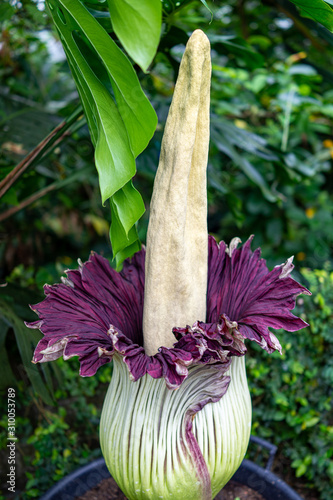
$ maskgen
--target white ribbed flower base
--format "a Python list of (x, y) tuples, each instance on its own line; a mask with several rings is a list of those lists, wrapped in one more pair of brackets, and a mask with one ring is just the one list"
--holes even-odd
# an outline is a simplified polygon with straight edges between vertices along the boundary
[(229, 372), (225, 375), (230, 375), (231, 381), (226, 393), (218, 402), (209, 404), (196, 414), (194, 421), (194, 433), (207, 465), (211, 477), (212, 487), (212, 499), (223, 487), (239, 467), (247, 450), (251, 430), (252, 410), (251, 400), (247, 382), (245, 363), (245, 356), (240, 357), (234, 357)]
[[(205, 366), (191, 368), (188, 376), (179, 389), (172, 391), (167, 389), (163, 379), (154, 379), (148, 375), (135, 382), (131, 382), (126, 365), (119, 356), (115, 354), (113, 374), (103, 407), (100, 426), (100, 439), (102, 451), (109, 471), (127, 497), (131, 500), (140, 499), (209, 500), (215, 496), (239, 467), (247, 448), (251, 424), (251, 403), (246, 378), (244, 358), (234, 358), (230, 370), (231, 382), (226, 394), (216, 403), (209, 403), (194, 416), (193, 431), (200, 449), (190, 441), (186, 426), (189, 421), (189, 410), (208, 396), (221, 379), (219, 373)], [(211, 479), (211, 493), (209, 485), (209, 475)]]

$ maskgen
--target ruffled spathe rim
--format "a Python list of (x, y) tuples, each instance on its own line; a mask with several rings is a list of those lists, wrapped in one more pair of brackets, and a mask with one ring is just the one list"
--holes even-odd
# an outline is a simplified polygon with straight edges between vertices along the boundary
[(144, 289), (144, 270), (145, 252), (144, 248), (131, 259), (126, 261), (121, 272), (116, 272), (105, 258), (93, 252), (85, 264), (80, 263), (79, 269), (66, 271), (67, 278), (62, 279), (62, 283), (43, 287), (46, 297), (41, 303), (30, 307), (40, 316), (38, 321), (26, 324), (31, 328), (39, 328), (44, 335), (36, 347), (33, 363), (55, 360), (62, 355), (66, 359), (79, 355), (81, 376), (93, 376), (99, 367), (110, 361), (116, 352), (123, 358), (134, 381), (147, 374), (155, 378), (164, 378), (169, 389), (177, 388), (188, 375), (188, 369), (193, 365), (216, 364), (223, 373), (228, 370), (232, 356), (242, 356), (247, 352), (243, 341), (247, 338), (256, 342), (269, 352), (282, 349), (270, 327), (294, 331), (308, 325), (289, 311), (294, 308), (296, 296), (301, 293), (311, 293), (289, 276), (293, 266), (290, 258), (285, 264), (268, 271), (265, 261), (260, 258), (260, 250), (250, 251), (251, 238), (239, 249), (238, 245), (240, 240), (235, 238), (228, 247), (224, 242), (217, 244), (213, 237), (209, 237), (208, 283), (207, 292), (207, 322), (198, 321), (193, 325), (175, 326), (173, 330), (176, 341), (172, 348), (161, 347), (154, 356), (146, 356), (143, 346), (142, 321)]
[(237, 321), (237, 330), (244, 338), (254, 341), (271, 354), (274, 350), (282, 351), (279, 341), (269, 328), (282, 329), (293, 332), (308, 326), (307, 323), (290, 312), (296, 306), (296, 297), (301, 293), (312, 295), (307, 289), (289, 276), (293, 269), (292, 258), (288, 259), (286, 263), (275, 267), (272, 271), (268, 270), (265, 260), (261, 258), (261, 251), (258, 247), (253, 253), (250, 248), (253, 237), (252, 235), (242, 247), (238, 248), (240, 242), (239, 238), (234, 238), (228, 247), (222, 240), (218, 245), (214, 238), (209, 237), (208, 285), (207, 296), (207, 321), (214, 322), (221, 314), (225, 314), (233, 321)]

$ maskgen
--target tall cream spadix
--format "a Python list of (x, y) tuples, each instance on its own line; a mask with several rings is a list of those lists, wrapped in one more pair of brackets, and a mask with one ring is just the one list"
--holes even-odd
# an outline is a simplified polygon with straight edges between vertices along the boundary
[(171, 330), (175, 326), (191, 325), (197, 320), (206, 321), (207, 261), (208, 242), (207, 223), (207, 200), (206, 175), (209, 140), (209, 113), (211, 68), (209, 40), (201, 30), (195, 30), (188, 42), (181, 64), (172, 102), (164, 132), (159, 165), (155, 179), (154, 188), (150, 209), (150, 218), (147, 236), (143, 330), (145, 352), (150, 355), (155, 354), (160, 346), (170, 347), (176, 342)]

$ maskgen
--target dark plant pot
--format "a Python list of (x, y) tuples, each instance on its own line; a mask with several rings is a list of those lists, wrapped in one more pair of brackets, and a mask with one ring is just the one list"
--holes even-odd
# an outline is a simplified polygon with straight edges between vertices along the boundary
[[(256, 437), (251, 437), (251, 441), (270, 451), (270, 456), (265, 469), (248, 460), (244, 459), (240, 467), (235, 474), (232, 479), (241, 484), (245, 485), (261, 494), (267, 500), (302, 500), (302, 498), (283, 481), (270, 471), (274, 456), (277, 448), (266, 441)], [(84, 466), (73, 472), (61, 480), (50, 489), (40, 500), (73, 500), (96, 486), (104, 479), (111, 476), (105, 464), (104, 458), (100, 458)]]

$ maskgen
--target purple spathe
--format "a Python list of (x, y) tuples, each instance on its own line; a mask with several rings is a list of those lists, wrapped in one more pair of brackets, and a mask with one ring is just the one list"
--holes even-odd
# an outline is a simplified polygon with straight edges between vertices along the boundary
[(177, 388), (187, 376), (189, 366), (201, 364), (218, 364), (221, 371), (226, 372), (233, 356), (245, 355), (244, 339), (253, 340), (269, 352), (282, 349), (270, 327), (296, 331), (307, 324), (289, 311), (294, 308), (296, 296), (301, 293), (311, 293), (289, 276), (293, 266), (290, 258), (286, 263), (269, 271), (264, 260), (260, 258), (260, 250), (250, 251), (251, 237), (242, 247), (237, 248), (239, 240), (235, 238), (228, 247), (224, 242), (217, 244), (214, 238), (209, 236), (207, 302), (207, 323), (198, 320), (194, 325), (175, 326), (173, 331), (177, 341), (172, 348), (161, 347), (154, 356), (146, 356), (143, 346), (142, 320), (143, 310), (145, 249), (140, 250), (131, 260), (125, 261), (123, 270), (119, 273), (112, 269), (107, 259), (93, 252), (88, 261), (80, 266), (78, 270), (70, 270), (60, 284), (44, 287), (46, 299), (31, 308), (40, 315), (38, 321), (26, 324), (31, 328), (39, 328), (44, 335), (36, 348), (33, 359), (35, 363), (53, 360), (63, 355), (64, 359), (79, 355), (81, 376), (93, 376), (99, 367), (110, 361), (116, 352), (123, 357), (133, 381), (148, 373), (154, 378), (165, 378), (167, 386), (171, 389)]
[(253, 236), (240, 248), (238, 248), (239, 238), (234, 238), (228, 247), (223, 241), (217, 244), (214, 238), (209, 237), (208, 285), (207, 296), (207, 322), (213, 322), (222, 314), (227, 315), (230, 320), (238, 322), (238, 331), (245, 338), (255, 341), (263, 348), (269, 352), (276, 350), (281, 351), (280, 343), (272, 332), (267, 328), (271, 327), (276, 329), (283, 328), (288, 331), (295, 331), (303, 328), (308, 325), (301, 319), (295, 316), (290, 312), (295, 306), (296, 296), (302, 293), (311, 294), (308, 290), (289, 276), (293, 269), (292, 258), (288, 259), (286, 263), (275, 267), (272, 271), (268, 270), (265, 260), (260, 258), (261, 252), (259, 248), (252, 252), (250, 247)]

